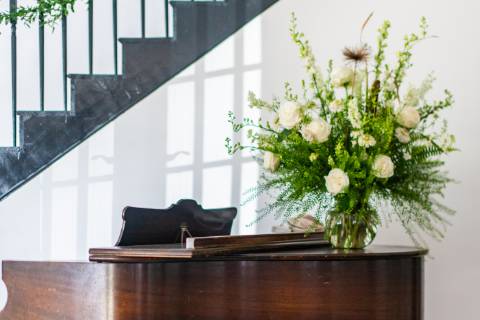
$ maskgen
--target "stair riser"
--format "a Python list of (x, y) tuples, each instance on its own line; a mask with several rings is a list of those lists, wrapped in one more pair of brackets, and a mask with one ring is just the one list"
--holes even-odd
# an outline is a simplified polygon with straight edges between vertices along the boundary
[(123, 75), (128, 78), (139, 75), (145, 72), (150, 72), (152, 68), (163, 68), (171, 70), (173, 72), (184, 68), (197, 58), (196, 51), (189, 46), (183, 44), (171, 42), (160, 43), (156, 41), (149, 42), (148, 38), (146, 41), (133, 43), (123, 43)]

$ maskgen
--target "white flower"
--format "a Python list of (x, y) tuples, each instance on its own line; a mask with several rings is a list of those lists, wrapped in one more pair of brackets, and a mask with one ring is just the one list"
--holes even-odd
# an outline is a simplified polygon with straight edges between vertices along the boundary
[(349, 180), (348, 176), (343, 170), (337, 168), (333, 169), (329, 172), (329, 174), (325, 177), (326, 183), (326, 187), (329, 193), (333, 195), (338, 195), (336, 194), (340, 193), (346, 189), (349, 185)]
[(352, 81), (354, 76), (354, 72), (351, 68), (343, 66), (344, 67), (335, 68), (332, 72), (331, 78), (332, 84), (335, 87), (342, 87), (346, 85), (351, 84)]
[(287, 101), (283, 103), (278, 112), (279, 120), (280, 125), (287, 129), (291, 129), (301, 122), (302, 116), (301, 111), (301, 107), (298, 103), (291, 101)]
[(375, 146), (376, 142), (375, 138), (371, 135), (367, 134), (361, 134), (358, 139), (358, 144), (363, 147), (367, 148)]
[(356, 139), (357, 138), (362, 134), (362, 131), (360, 131), (354, 130), (356, 131), (353, 131), (350, 133), (351, 137)]
[(331, 126), (322, 118), (312, 120), (309, 124), (303, 125), (301, 129), (301, 133), (305, 140), (312, 142), (317, 142), (322, 143), (328, 140), (331, 130)]
[(407, 91), (403, 99), (403, 102), (407, 105), (414, 106), (414, 107), (418, 105), (420, 101), (419, 90), (412, 86), (410, 86)]
[(454, 135), (443, 133), (439, 138), (438, 143), (443, 150), (449, 150), (453, 148), (456, 140)]
[(394, 172), (394, 165), (390, 157), (386, 155), (378, 155), (375, 159), (375, 160), (372, 167), (374, 175), (379, 178), (389, 178), (393, 176)]
[(264, 163), (263, 165), (265, 169), (270, 171), (273, 172), (277, 170), (280, 164), (280, 158), (276, 155), (274, 153), (266, 151), (264, 155)]
[(350, 122), (353, 128), (358, 129), (361, 127), (361, 116), (358, 110), (357, 101), (355, 98), (348, 103), (348, 119)]
[(343, 110), (344, 106), (344, 104), (343, 100), (337, 99), (333, 101), (329, 104), (329, 110), (333, 113), (339, 112)]
[(420, 115), (418, 111), (415, 107), (410, 106), (406, 106), (401, 109), (397, 115), (397, 122), (401, 125), (407, 128), (411, 129), (416, 127), (420, 121)]
[(408, 152), (404, 152), (403, 155), (404, 160), (409, 161), (407, 160), (411, 160), (412, 157), (410, 153)]
[(311, 153), (309, 157), (309, 160), (312, 162), (316, 161), (318, 158), (318, 154), (314, 153)]
[(408, 130), (402, 127), (398, 127), (395, 131), (395, 135), (396, 137), (400, 142), (405, 144), (410, 142), (411, 138)]

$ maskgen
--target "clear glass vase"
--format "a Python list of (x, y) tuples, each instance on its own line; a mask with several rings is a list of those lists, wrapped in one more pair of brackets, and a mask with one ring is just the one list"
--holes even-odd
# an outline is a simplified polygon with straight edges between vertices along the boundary
[(369, 245), (374, 239), (376, 235), (378, 223), (378, 217), (377, 212), (373, 209), (369, 208), (360, 212), (346, 213), (342, 213), (335, 211), (328, 214), (325, 225), (325, 234), (326, 238), (334, 248), (351, 249), (362, 249)]

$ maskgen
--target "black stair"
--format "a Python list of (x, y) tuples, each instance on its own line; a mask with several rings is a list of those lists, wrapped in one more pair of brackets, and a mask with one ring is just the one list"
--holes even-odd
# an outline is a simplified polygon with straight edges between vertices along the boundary
[(147, 96), (177, 74), (200, 58), (278, 0), (227, 0), (223, 2), (204, 1), (200, 2), (172, 1), (174, 22), (174, 36), (170, 38), (157, 38), (119, 39), (123, 46), (123, 75), (70, 75), (72, 92), (71, 111), (18, 112), (19, 120), (20, 147), (0, 147), (0, 200), (4, 198), (53, 163), (90, 136)]

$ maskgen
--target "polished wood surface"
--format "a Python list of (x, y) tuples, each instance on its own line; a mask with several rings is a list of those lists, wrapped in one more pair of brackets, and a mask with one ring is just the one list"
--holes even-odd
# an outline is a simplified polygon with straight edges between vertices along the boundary
[(422, 319), (423, 279), (423, 255), (427, 252), (421, 249), (402, 247), (373, 246), (365, 250), (352, 251), (334, 250), (325, 248), (267, 253), (256, 253), (183, 261), (168, 261), (150, 263), (40, 262), (4, 261), (3, 266), (3, 279), (7, 286), (9, 295), (7, 306), (0, 315), (0, 319), (91, 319), (274, 319), (407, 320)]

